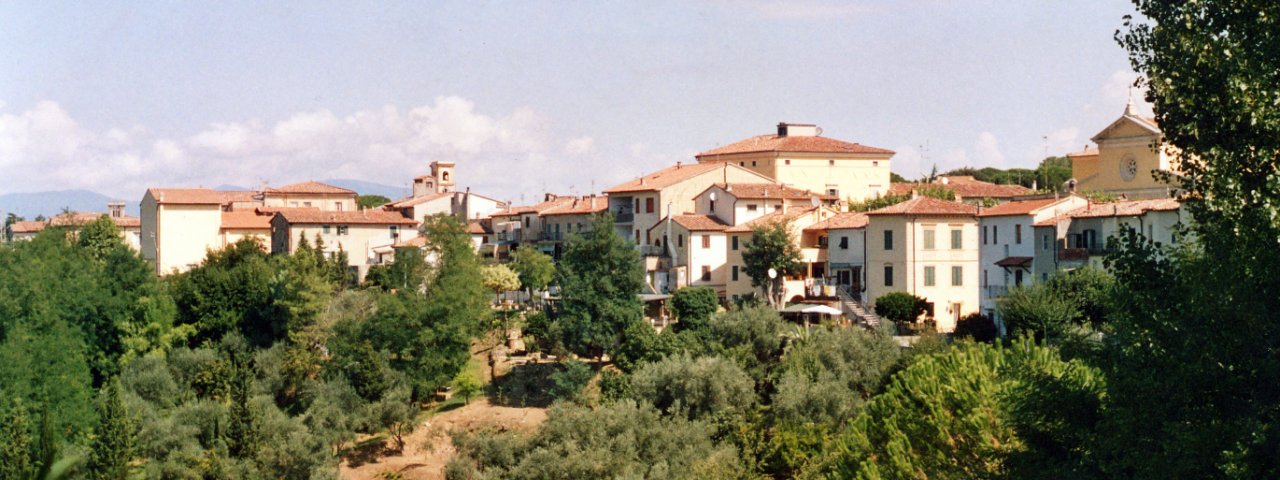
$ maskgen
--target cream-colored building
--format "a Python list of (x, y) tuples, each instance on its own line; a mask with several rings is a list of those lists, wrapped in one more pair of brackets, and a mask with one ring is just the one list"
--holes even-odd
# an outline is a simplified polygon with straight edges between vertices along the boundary
[(313, 181), (309, 181), (276, 187), (264, 186), (259, 194), (262, 198), (261, 206), (285, 208), (313, 208), (326, 211), (353, 211), (357, 209), (357, 192), (348, 189)]
[(453, 162), (437, 162), (430, 163), (430, 174), (416, 177), (413, 182), (412, 195), (392, 202), (384, 206), (385, 210), (397, 211), (407, 218), (421, 222), (425, 217), (438, 214), (454, 215), (469, 220), (485, 218), (508, 207), (507, 203), (481, 195), (472, 193), (469, 188), (458, 191), (456, 185), (455, 166)]
[(571, 235), (588, 233), (592, 226), (592, 217), (603, 212), (608, 209), (608, 198), (603, 196), (589, 195), (581, 197), (560, 197), (561, 201), (551, 207), (543, 209), (538, 213), (539, 223), (542, 230), (538, 245), (539, 249), (551, 255), (558, 260), (562, 254), (564, 241)]
[(695, 212), (695, 197), (717, 183), (775, 183), (771, 178), (735, 164), (717, 163), (678, 164), (604, 190), (609, 199), (609, 210), (614, 216), (616, 228), (623, 237), (639, 245), (652, 246), (654, 239), (646, 235), (658, 221), (669, 214), (681, 214)]
[(981, 272), (980, 285), (980, 306), (982, 313), (996, 321), (997, 325), (1002, 325), (997, 308), (998, 301), (1012, 289), (1042, 281), (1034, 273), (1033, 265), (1037, 252), (1035, 224), (1064, 214), (1086, 205), (1088, 201), (1081, 196), (1070, 195), (1061, 198), (1051, 197), (1011, 202), (979, 210), (978, 215), (981, 232), (980, 263)]
[(287, 209), (277, 213), (272, 219), (271, 253), (276, 254), (292, 254), (304, 238), (314, 246), (317, 238), (323, 242), (325, 253), (332, 255), (340, 250), (347, 253), (350, 267), (356, 272), (359, 279), (363, 279), (370, 265), (375, 264), (397, 244), (418, 236), (418, 222), (404, 217), (397, 212), (382, 210), (340, 211), (324, 211), (300, 209)]
[(976, 206), (926, 197), (918, 197), (895, 205), (868, 212), (867, 239), (867, 298), (872, 306), (879, 297), (891, 292), (902, 291), (924, 298), (930, 304), (925, 316), (934, 318), (938, 332), (951, 332), (960, 318), (979, 311), (979, 232)]
[(1172, 197), (1175, 187), (1155, 177), (1157, 172), (1176, 174), (1180, 171), (1178, 158), (1162, 149), (1162, 132), (1153, 117), (1139, 116), (1131, 100), (1123, 115), (1092, 138), (1097, 147), (1068, 155), (1072, 162), (1072, 172), (1075, 190), (1083, 192), (1105, 192), (1123, 196), (1128, 199)]
[(752, 170), (787, 186), (827, 194), (840, 199), (860, 200), (884, 195), (891, 185), (890, 160), (895, 151), (824, 137), (820, 128), (812, 124), (779, 123), (775, 134), (757, 136), (700, 153), (696, 157), (699, 163), (727, 163)]
[(829, 284), (845, 290), (853, 299), (861, 301), (866, 284), (866, 227), (869, 219), (865, 213), (851, 212), (844, 212), (804, 229), (808, 232), (825, 236), (827, 240), (818, 242), (825, 245), (828, 251), (827, 278)]
[[(827, 206), (811, 206), (785, 209), (728, 228), (725, 232), (728, 246), (726, 260), (729, 277), (726, 283), (726, 295), (731, 299), (755, 296), (763, 299), (763, 289), (752, 285), (752, 280), (746, 273), (742, 254), (753, 237), (752, 231), (756, 227), (781, 222), (788, 226), (793, 240), (799, 248), (803, 265), (801, 274), (784, 277), (782, 298), (786, 303), (812, 296), (813, 288), (826, 284), (828, 256), (825, 232), (817, 231), (809, 228), (840, 214)], [(735, 269), (739, 271), (735, 281), (733, 274)]]
[(1170, 198), (1162, 198), (1098, 203), (1090, 203), (1054, 217), (1038, 221), (1034, 225), (1036, 240), (1035, 258), (1032, 265), (1032, 275), (1043, 281), (1057, 272), (1087, 266), (1102, 268), (1105, 255), (1114, 247), (1109, 244), (1111, 238), (1126, 228), (1131, 228), (1156, 242), (1167, 246), (1189, 240), (1178, 235), (1178, 228), (1188, 222), (1187, 214), (1183, 212), (1178, 201)]
[(114, 224), (118, 230), (122, 241), (134, 251), (140, 251), (140, 218), (124, 214), (125, 203), (112, 201), (107, 204), (108, 209), (105, 213), (93, 212), (73, 212), (61, 213), (47, 220), (37, 221), (18, 221), (9, 227), (10, 241), (30, 240), (47, 228), (63, 228), (71, 231), (72, 235), (84, 225), (95, 221), (104, 216), (108, 217)]
[(144, 258), (154, 263), (158, 275), (185, 271), (200, 264), (210, 250), (219, 250), (226, 245), (221, 229), (223, 212), (232, 210), (234, 204), (254, 204), (261, 201), (253, 199), (257, 192), (243, 191), (225, 192), (199, 188), (190, 189), (178, 188), (152, 188), (147, 190), (141, 202), (141, 250)]

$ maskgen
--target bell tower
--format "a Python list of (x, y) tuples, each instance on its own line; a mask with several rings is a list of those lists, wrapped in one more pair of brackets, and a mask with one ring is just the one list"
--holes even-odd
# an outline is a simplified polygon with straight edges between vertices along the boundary
[(435, 161), (430, 164), (431, 175), (435, 180), (437, 192), (440, 193), (453, 192), (455, 189), (455, 184), (454, 173), (455, 163), (450, 161)]

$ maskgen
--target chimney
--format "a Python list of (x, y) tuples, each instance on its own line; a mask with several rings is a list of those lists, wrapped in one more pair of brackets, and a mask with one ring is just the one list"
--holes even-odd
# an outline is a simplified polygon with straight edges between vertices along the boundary
[(676, 165), (676, 169), (677, 169), (681, 168), (682, 164), (682, 161), (677, 161)]

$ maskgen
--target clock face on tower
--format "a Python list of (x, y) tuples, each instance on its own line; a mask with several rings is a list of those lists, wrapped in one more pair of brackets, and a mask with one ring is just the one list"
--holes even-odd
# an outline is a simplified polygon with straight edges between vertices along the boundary
[(1132, 181), (1136, 176), (1138, 168), (1136, 160), (1132, 154), (1126, 154), (1121, 160), (1119, 165), (1121, 178), (1125, 181)]

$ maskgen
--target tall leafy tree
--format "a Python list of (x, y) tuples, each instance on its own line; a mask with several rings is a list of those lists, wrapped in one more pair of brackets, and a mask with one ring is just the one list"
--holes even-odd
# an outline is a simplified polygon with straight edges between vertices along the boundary
[(90, 447), (90, 452), (87, 470), (90, 478), (97, 480), (122, 480), (128, 477), (129, 463), (132, 458), (132, 440), (135, 433), (133, 420), (125, 408), (121, 395), (121, 390), (118, 382), (113, 381), (99, 391), (96, 405), (98, 420)]
[[(799, 246), (792, 239), (790, 224), (786, 222), (771, 222), (752, 228), (752, 237), (745, 247), (742, 254), (745, 273), (751, 278), (753, 286), (761, 288), (770, 305), (779, 308), (783, 301), (783, 283), (786, 276), (802, 273), (804, 266)], [(768, 275), (771, 270), (775, 273), (773, 279)]]
[(625, 328), (643, 319), (643, 304), (639, 297), (643, 284), (643, 270), (639, 254), (632, 245), (616, 233), (611, 215), (605, 214), (593, 217), (591, 230), (583, 234), (571, 235), (566, 244), (556, 278), (561, 290), (560, 330), (564, 335), (563, 343), (569, 350), (580, 355), (594, 357), (614, 350), (620, 344)]
[(513, 254), (509, 266), (519, 277), (521, 286), (532, 294), (533, 291), (542, 290), (553, 280), (555, 273), (555, 263), (551, 257), (533, 248), (519, 248)]
[(202, 265), (181, 274), (169, 277), (171, 291), (177, 307), (179, 323), (191, 325), (195, 328), (193, 342), (215, 341), (228, 333), (238, 331), (259, 345), (267, 345), (285, 335), (287, 318), (274, 315), (272, 281), (275, 274), (261, 243), (253, 238), (245, 238), (219, 251), (209, 253)]
[(1124, 247), (1113, 264), (1120, 299), (1110, 320), (1115, 333), (1107, 341), (1108, 403), (1100, 448), (1113, 453), (1105, 464), (1110, 476), (1134, 478), (1264, 478), (1280, 476), (1280, 429), (1280, 345), (1280, 326), (1275, 313), (1280, 310), (1280, 251), (1275, 244), (1280, 235), (1280, 94), (1275, 87), (1280, 66), (1280, 4), (1266, 1), (1206, 1), (1138, 0), (1133, 3), (1145, 20), (1128, 20), (1116, 39), (1128, 50), (1132, 66), (1142, 77), (1165, 141), (1161, 147), (1178, 156), (1179, 175), (1164, 177), (1185, 190), (1184, 207), (1197, 245), (1169, 253), (1132, 231), (1119, 240)]

